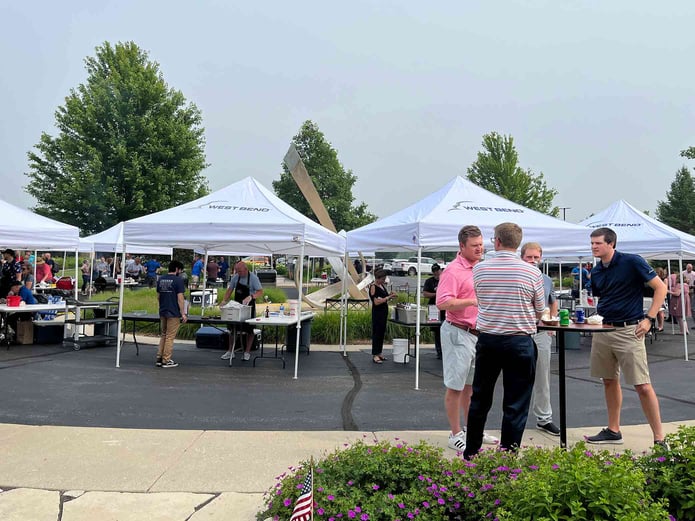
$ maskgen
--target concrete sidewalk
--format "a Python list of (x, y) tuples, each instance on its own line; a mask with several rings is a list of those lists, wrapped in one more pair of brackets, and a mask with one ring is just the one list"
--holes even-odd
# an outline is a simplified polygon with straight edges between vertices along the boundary
[[(4, 489), (0, 496), (0, 518), (4, 521), (127, 521), (132, 520), (205, 521), (252, 521), (263, 504), (263, 493), (275, 483), (274, 477), (311, 456), (319, 458), (355, 440), (393, 440), (397, 438), (412, 443), (422, 439), (444, 448), (446, 453), (454, 457), (453, 451), (446, 449), (447, 431), (364, 432), (304, 431), (295, 432), (144, 430), (0, 424), (0, 483)], [(623, 426), (625, 445), (604, 447), (617, 450), (646, 451), (652, 446), (651, 431), (647, 425)], [(524, 444), (539, 446), (556, 446), (559, 439), (539, 432), (526, 430)], [(570, 444), (582, 440), (585, 435), (594, 434), (601, 427), (570, 429), (568, 436)], [(679, 424), (669, 423), (664, 425), (666, 432), (674, 432)], [(695, 421), (678, 423), (694, 425)]]

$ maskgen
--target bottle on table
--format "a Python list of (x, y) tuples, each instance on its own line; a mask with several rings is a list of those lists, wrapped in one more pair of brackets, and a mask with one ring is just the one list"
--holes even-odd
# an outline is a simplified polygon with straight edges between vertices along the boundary
[(284, 316), (285, 314), (285, 307), (283, 303), (281, 303), (280, 306), (279, 311), (281, 316)]
[(269, 310), (269, 306), (266, 306), (265, 315), (266, 318), (269, 318), (270, 314)]

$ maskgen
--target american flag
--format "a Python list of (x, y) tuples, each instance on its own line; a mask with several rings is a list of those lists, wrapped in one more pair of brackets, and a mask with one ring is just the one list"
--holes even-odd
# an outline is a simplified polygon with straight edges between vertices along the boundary
[(301, 493), (296, 502), (290, 521), (311, 521), (313, 518), (313, 468), (311, 466), (302, 486)]

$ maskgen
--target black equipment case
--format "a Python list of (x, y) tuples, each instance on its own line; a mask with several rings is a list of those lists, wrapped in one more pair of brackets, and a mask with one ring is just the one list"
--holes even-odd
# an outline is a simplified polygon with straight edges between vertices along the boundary
[(197, 348), (217, 349), (222, 349), (227, 350), (230, 343), (230, 336), (229, 331), (212, 327), (205, 326), (198, 329), (195, 335), (196, 345)]

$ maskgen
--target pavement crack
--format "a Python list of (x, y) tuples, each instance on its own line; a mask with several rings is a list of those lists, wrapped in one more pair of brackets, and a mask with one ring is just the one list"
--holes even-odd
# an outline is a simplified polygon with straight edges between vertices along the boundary
[(338, 353), (342, 358), (347, 366), (353, 378), (353, 387), (346, 395), (341, 408), (341, 416), (343, 424), (343, 429), (346, 431), (358, 431), (359, 429), (352, 415), (352, 410), (355, 398), (361, 389), (362, 383), (360, 374), (357, 368), (352, 362), (348, 356), (344, 356), (342, 353)]
[(203, 430), (189, 443), (181, 453), (181, 455), (169, 465), (153, 480), (152, 484), (148, 487), (147, 492), (152, 492), (153, 488), (160, 479), (172, 468), (179, 463), (181, 459), (201, 437), (205, 434), (206, 430)]

